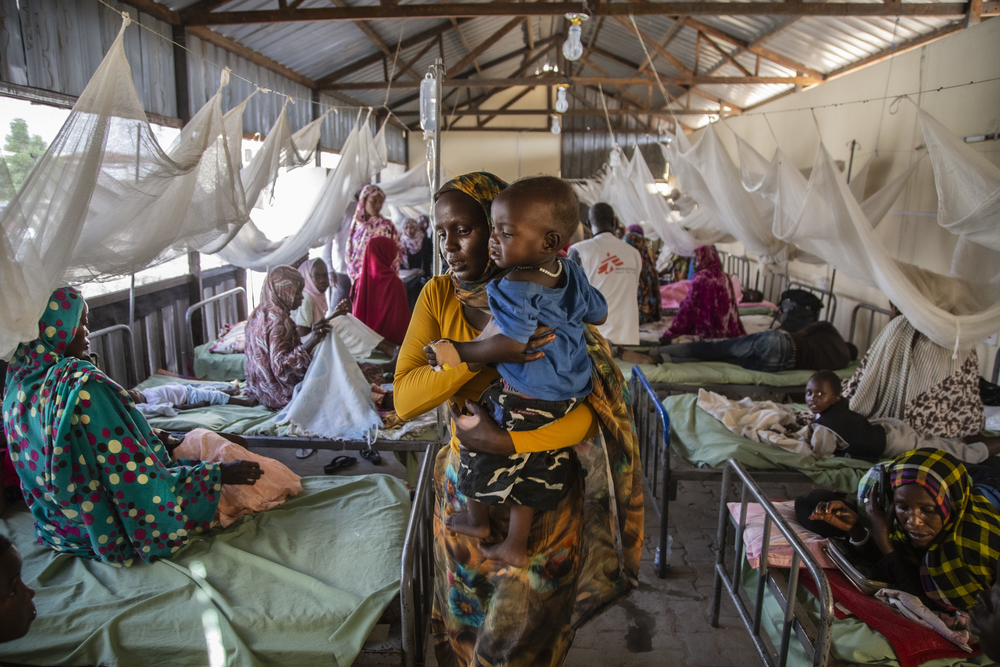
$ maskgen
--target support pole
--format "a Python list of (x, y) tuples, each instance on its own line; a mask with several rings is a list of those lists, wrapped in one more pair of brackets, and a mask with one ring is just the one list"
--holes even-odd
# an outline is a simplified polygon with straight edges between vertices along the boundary
[[(433, 196), (442, 185), (441, 156), (441, 136), (443, 128), (442, 98), (443, 94), (442, 82), (445, 75), (444, 61), (438, 57), (432, 67), (433, 74), (435, 81), (435, 129), (432, 140), (433, 148), (430, 181), (430, 189), (432, 197), (431, 214), (432, 225), (436, 225), (436, 220), (433, 203)], [(445, 425), (448, 421), (447, 403), (437, 408), (437, 420), (436, 431), (439, 442), (444, 443), (444, 433)], [(442, 275), (442, 265), (440, 247), (435, 247), (433, 254), (433, 275)], [(435, 246), (438, 246), (437, 235), (432, 232), (432, 236), (435, 242)]]

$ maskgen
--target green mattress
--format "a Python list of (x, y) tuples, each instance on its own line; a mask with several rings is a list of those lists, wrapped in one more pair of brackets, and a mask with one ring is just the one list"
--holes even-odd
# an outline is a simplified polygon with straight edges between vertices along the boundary
[(211, 341), (195, 348), (194, 361), (194, 376), (201, 380), (226, 382), (236, 379), (245, 380), (245, 354), (228, 354), (214, 353), (209, 350), (217, 341)]
[(838, 457), (821, 460), (793, 453), (775, 446), (756, 442), (733, 433), (713, 416), (697, 407), (697, 397), (694, 393), (667, 397), (662, 403), (670, 416), (671, 436), (671, 448), (692, 465), (722, 468), (729, 458), (734, 458), (747, 467), (766, 470), (792, 470), (802, 472), (817, 484), (854, 493), (862, 476), (873, 465), (868, 462)]
[[(804, 386), (815, 372), (811, 370), (796, 370), (771, 373), (748, 370), (733, 364), (722, 362), (663, 363), (655, 365), (647, 364), (633, 364), (617, 359), (616, 360), (624, 375), (629, 376), (633, 366), (637, 366), (650, 382), (689, 385), (696, 387), (715, 384), (750, 385), (758, 385), (778, 387)], [(836, 372), (839, 377), (848, 378), (853, 374), (858, 362), (852, 362), (848, 367)]]
[(273, 510), (241, 519), (229, 528), (191, 539), (172, 559), (120, 569), (95, 561), (52, 552), (35, 542), (32, 516), (25, 510), (11, 512), (0, 521), (0, 530), (15, 542), (24, 559), (23, 580), (35, 590), (38, 616), (26, 638), (0, 645), (0, 661), (41, 665), (169, 666), (211, 664), (210, 651), (229, 666), (346, 666), (352, 663), (384, 610), (399, 590), (401, 556), (410, 509), (409, 493), (402, 481), (386, 475), (303, 478), (304, 492)]

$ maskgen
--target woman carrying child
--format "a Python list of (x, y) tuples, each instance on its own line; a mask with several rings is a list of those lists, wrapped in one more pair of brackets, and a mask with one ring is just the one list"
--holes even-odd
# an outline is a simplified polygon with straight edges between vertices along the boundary
[[(492, 204), (494, 224), (489, 246), (491, 258), (507, 275), (486, 285), (490, 310), (499, 333), (471, 342), (437, 341), (427, 357), (433, 366), (496, 363), (502, 378), (485, 391), (480, 401), (495, 420), (510, 432), (545, 428), (581, 403), (593, 388), (583, 324), (602, 325), (607, 318), (608, 306), (602, 294), (590, 285), (583, 270), (575, 263), (562, 261), (555, 256), (578, 225), (579, 202), (571, 187), (559, 178), (543, 176), (520, 180), (499, 194)], [(503, 542), (482, 547), (484, 554), (520, 568), (528, 564), (527, 541), (534, 511), (554, 509), (578, 462), (571, 449), (505, 456), (461, 450), (457, 490), (467, 497), (468, 511), (454, 514), (445, 521), (448, 529), (482, 539), (491, 535), (488, 507), (511, 500), (509, 533)], [(556, 339), (545, 346), (544, 357), (530, 363), (501, 363), (512, 354), (520, 354), (542, 322), (555, 329)]]
[[(475, 401), (499, 377), (495, 370), (466, 363), (437, 373), (428, 365), (425, 347), (443, 338), (464, 343), (478, 337), (490, 320), (486, 284), (505, 274), (490, 257), (488, 246), (492, 228), (491, 204), (507, 184), (489, 173), (464, 174), (444, 185), (435, 195), (436, 236), (451, 272), (431, 279), (420, 295), (400, 353), (395, 381), (398, 413), (410, 419), (451, 400), (454, 440), (439, 452), (435, 467), (435, 586), (432, 628), (439, 665), (491, 664), (499, 666), (562, 665), (577, 628), (635, 587), (642, 540), (642, 491), (636, 440), (624, 396), (624, 382), (602, 338), (589, 327), (585, 330), (594, 388), (585, 402), (542, 430), (509, 432), (497, 425)], [(468, 509), (466, 499), (456, 488), (460, 444), (469, 450), (505, 455), (574, 447), (587, 476), (573, 475), (554, 510), (534, 515), (528, 540), (529, 565), (524, 569), (486, 558), (479, 538), (452, 532), (443, 523), (451, 515)], [(530, 363), (541, 357), (554, 335), (537, 336), (505, 361)], [(504, 523), (506, 506), (489, 510), (494, 523)], [(595, 421), (601, 426), (595, 441), (586, 439)], [(463, 406), (472, 414), (459, 414)]]

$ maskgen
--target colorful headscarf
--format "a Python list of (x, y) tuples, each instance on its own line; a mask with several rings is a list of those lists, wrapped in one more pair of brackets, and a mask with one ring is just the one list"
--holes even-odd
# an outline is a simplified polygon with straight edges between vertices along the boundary
[(9, 366), (3, 408), (4, 429), (26, 501), (34, 517), (37, 538), (53, 550), (127, 567), (137, 558), (147, 561), (175, 553), (190, 535), (209, 528), (219, 501), (221, 478), (219, 465), (188, 461), (175, 465), (125, 391), (89, 362), (65, 356), (66, 347), (76, 335), (85, 305), (82, 295), (70, 286), (53, 291), (39, 324), (39, 337), (19, 347)]
[(314, 267), (321, 263), (326, 270), (326, 264), (320, 258), (316, 258), (305, 261), (300, 265), (298, 270), (304, 281), (303, 292), (310, 296), (313, 312), (313, 322), (318, 321), (324, 317), (329, 307), (326, 296), (323, 292), (319, 290), (313, 278), (312, 273)]
[(366, 210), (366, 205), (369, 199), (376, 194), (380, 194), (384, 197), (384, 193), (377, 185), (369, 184), (364, 187), (360, 194), (352, 222), (345, 253), (345, 268), (352, 281), (356, 280), (361, 271), (366, 247), (370, 238), (377, 236), (386, 236), (392, 238), (398, 247), (398, 254), (393, 264), (394, 269), (398, 270), (405, 254), (401, 241), (400, 235), (391, 221), (379, 215), (370, 216)]
[[(947, 452), (934, 449), (919, 449), (904, 454), (885, 464), (893, 490), (907, 484), (919, 484), (935, 500), (944, 520), (942, 532), (922, 555), (914, 548), (900, 526), (896, 525), (890, 535), (894, 545), (915, 562), (919, 561), (922, 585), (929, 598), (946, 608), (971, 609), (977, 602), (976, 596), (979, 591), (988, 590), (996, 581), (998, 561), (1000, 557), (1000, 513), (985, 496), (975, 490), (964, 465)], [(859, 512), (863, 520), (867, 519), (864, 500), (879, 478), (877, 465), (862, 478), (858, 492)]]
[(713, 246), (707, 245), (695, 249), (697, 270), (692, 280), (689, 292), (681, 303), (676, 316), (664, 336), (670, 338), (682, 335), (697, 335), (703, 338), (729, 338), (747, 335), (739, 316), (737, 300), (730, 276), (723, 272), (718, 254)]
[(395, 249), (391, 239), (376, 236), (369, 241), (365, 254), (364, 268), (354, 286), (352, 310), (354, 316), (383, 337), (393, 343), (400, 344), (405, 336), (410, 319), (410, 312), (406, 297), (405, 287), (392, 265)]
[[(435, 203), (442, 193), (450, 191), (460, 191), (474, 199), (484, 210), (489, 231), (493, 229), (491, 209), (492, 201), (509, 186), (505, 181), (488, 172), (474, 172), (455, 177), (441, 186), (434, 197)], [(451, 279), (457, 299), (464, 305), (484, 310), (488, 309), (488, 299), (485, 288), (489, 282), (504, 275), (508, 271), (498, 267), (491, 257), (483, 274), (479, 280), (468, 282), (460, 280), (451, 272)]]
[(644, 232), (642, 226), (637, 224), (635, 224), (626, 226), (626, 234), (635, 234), (641, 237), (644, 237)]

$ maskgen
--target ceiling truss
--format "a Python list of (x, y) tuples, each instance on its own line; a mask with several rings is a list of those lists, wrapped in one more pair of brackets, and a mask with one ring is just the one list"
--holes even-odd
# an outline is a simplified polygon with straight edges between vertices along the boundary
[[(475, 117), (474, 129), (493, 130), (492, 120), (517, 116), (541, 116), (546, 129), (552, 109), (552, 86), (567, 85), (577, 105), (564, 115), (634, 119), (644, 130), (653, 130), (653, 119), (672, 122), (678, 117), (739, 114), (805, 87), (817, 85), (927, 43), (992, 16), (1000, 15), (1000, 0), (971, 0), (967, 2), (896, 2), (868, 3), (842, 2), (670, 2), (585, 0), (594, 22), (582, 56), (576, 64), (565, 62), (557, 49), (565, 34), (539, 39), (531, 18), (558, 15), (580, 10), (580, 2), (515, 2), (398, 4), (397, 0), (380, 0), (377, 5), (352, 6), (345, 0), (329, 0), (331, 7), (302, 7), (303, 0), (277, 0), (278, 8), (247, 11), (216, 11), (230, 0), (203, 0), (178, 13), (152, 0), (120, 0), (141, 11), (312, 89), (364, 106), (346, 93), (351, 90), (416, 89), (422, 77), (415, 66), (436, 45), (444, 56), (444, 36), (455, 30), (467, 53), (446, 68), (444, 105), (448, 129), (471, 129), (451, 126), (463, 118)], [(765, 48), (764, 43), (802, 18), (812, 16), (859, 17), (934, 16), (955, 18), (955, 22), (825, 74)], [(313, 80), (217, 32), (208, 26), (301, 22), (351, 21), (378, 50)], [(765, 15), (785, 18), (748, 42), (700, 21), (696, 17), (723, 15)], [(614, 21), (641, 40), (648, 55), (642, 63), (634, 63), (601, 47), (598, 38), (605, 21)], [(701, 87), (705, 85), (783, 84), (787, 90), (745, 109)], [(391, 45), (368, 20), (444, 18), (436, 25)], [(504, 25), (474, 45), (469, 42), (461, 26), (481, 16), (511, 16)], [(487, 62), (479, 62), (484, 53), (515, 29), (524, 34), (524, 47)], [(693, 66), (689, 66), (668, 49), (683, 28), (695, 31), (696, 46)], [(673, 22), (659, 38), (640, 28), (636, 16), (668, 15)], [(549, 87), (546, 109), (514, 109), (510, 108), (537, 87)], [(382, 81), (343, 81), (346, 76), (379, 62), (383, 63)], [(398, 99), (380, 113), (410, 118), (417, 113), (403, 108), (419, 97), (413, 92)], [(515, 58), (523, 58), (520, 66), (507, 78), (488, 78), (482, 72)], [(532, 67), (555, 51), (558, 73), (533, 76)], [(523, 88), (497, 108), (483, 109), (483, 105), (505, 90), (515, 87)], [(593, 89), (615, 104), (606, 109), (578, 93), (578, 89)], [(631, 76), (611, 76), (597, 59), (606, 60), (631, 69)], [(787, 76), (760, 76), (762, 60), (793, 72)], [(692, 96), (715, 103), (718, 109), (691, 109)], [(653, 91), (663, 89), (667, 104), (654, 103)], [(734, 75), (724, 76), (715, 73), (726, 65)], [(668, 75), (656, 67), (669, 64)], [(405, 59), (402, 54), (412, 48), (416, 51)], [(715, 64), (702, 66), (707, 57)]]

